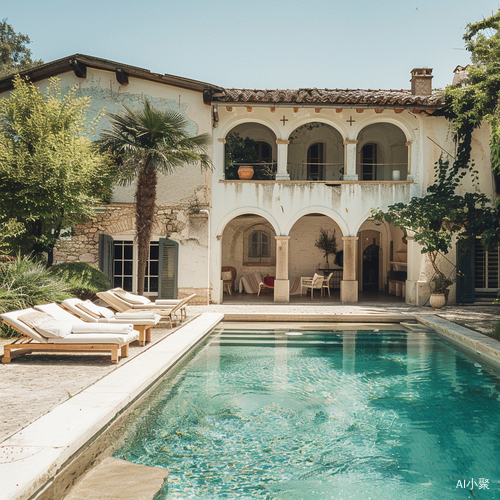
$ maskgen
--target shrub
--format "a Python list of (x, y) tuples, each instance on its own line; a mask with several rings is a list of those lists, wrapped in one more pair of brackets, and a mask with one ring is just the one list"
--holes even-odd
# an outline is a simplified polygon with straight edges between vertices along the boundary
[(75, 296), (83, 300), (95, 298), (96, 293), (100, 291), (109, 290), (111, 287), (109, 280), (105, 274), (94, 266), (90, 264), (79, 262), (66, 262), (52, 266), (49, 270), (51, 273), (64, 279), (68, 284), (70, 293)]
[[(18, 257), (17, 259), (7, 262), (0, 262), (0, 313), (27, 308), (39, 304), (54, 302), (59, 302), (71, 296), (68, 285), (64, 279), (49, 272), (43, 263), (33, 261), (26, 257)], [(6, 337), (17, 335), (11, 328), (0, 325), (0, 335)]]

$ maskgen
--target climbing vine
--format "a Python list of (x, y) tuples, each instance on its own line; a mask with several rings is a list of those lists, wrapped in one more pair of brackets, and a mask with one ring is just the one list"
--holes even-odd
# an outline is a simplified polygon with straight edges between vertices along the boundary
[(479, 22), (467, 25), (465, 33), (463, 37), (466, 44), (466, 48), (471, 54), (472, 63), (468, 68), (467, 78), (456, 85), (447, 87), (444, 94), (445, 105), (439, 113), (449, 119), (452, 124), (454, 137), (457, 147), (457, 154), (454, 166), (456, 171), (468, 167), (471, 159), (471, 144), (473, 131), (478, 128), (485, 122), (491, 126), (490, 144), (492, 169), (500, 175), (500, 108), (499, 104), (500, 94), (500, 11), (492, 16)]

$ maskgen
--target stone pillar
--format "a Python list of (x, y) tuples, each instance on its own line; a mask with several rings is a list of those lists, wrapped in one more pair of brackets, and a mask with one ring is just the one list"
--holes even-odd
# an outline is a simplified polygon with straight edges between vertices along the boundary
[(289, 174), (287, 170), (287, 160), (289, 140), (276, 140), (277, 148), (277, 165), (276, 180), (290, 180)]
[(412, 155), (412, 146), (413, 142), (412, 141), (408, 141), (405, 145), (407, 146), (408, 159), (407, 168), (407, 180), (413, 180), (412, 169), (412, 161), (411, 163)]
[(344, 170), (343, 180), (358, 180), (358, 176), (356, 172), (356, 158), (357, 154), (356, 149), (358, 142), (357, 140), (348, 140), (343, 142), (345, 148), (344, 149), (344, 166), (345, 172)]
[(289, 290), (288, 267), (288, 250), (289, 236), (275, 236), (276, 242), (276, 276), (274, 290), (274, 301), (280, 303), (289, 303)]
[(429, 284), (425, 279), (421, 279), (422, 264), (425, 266), (424, 254), (421, 253), (421, 246), (415, 241), (412, 233), (407, 234), (407, 277), (405, 295), (406, 303), (413, 305), (422, 306), (427, 302), (430, 293)]
[(218, 138), (216, 143), (214, 143), (213, 148), (213, 159), (212, 159), (214, 167), (214, 173), (218, 179), (225, 179), (225, 148), (226, 140), (222, 138)]
[(358, 237), (342, 237), (343, 243), (344, 258), (343, 261), (343, 277), (341, 284), (340, 294), (342, 303), (347, 303), (358, 302), (358, 292), (357, 269), (357, 259)]

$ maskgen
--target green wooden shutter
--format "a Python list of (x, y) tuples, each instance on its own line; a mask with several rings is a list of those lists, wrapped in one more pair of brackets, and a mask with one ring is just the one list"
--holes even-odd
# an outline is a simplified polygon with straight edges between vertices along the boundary
[(113, 287), (113, 278), (114, 256), (113, 239), (111, 236), (104, 234), (99, 234), (99, 269), (108, 277)]
[(474, 244), (470, 246), (465, 246), (465, 244), (458, 242), (456, 250), (457, 252), (457, 303), (473, 303), (475, 300), (475, 272), (474, 259), (475, 249)]
[(177, 299), (178, 257), (178, 243), (169, 239), (161, 238), (159, 241), (159, 280), (158, 297), (162, 299)]

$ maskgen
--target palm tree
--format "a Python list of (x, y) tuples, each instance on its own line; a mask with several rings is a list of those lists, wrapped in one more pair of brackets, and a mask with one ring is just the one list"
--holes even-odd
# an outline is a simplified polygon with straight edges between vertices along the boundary
[(138, 293), (143, 295), (146, 264), (156, 204), (157, 173), (170, 173), (180, 166), (200, 163), (203, 168), (211, 168), (212, 164), (206, 152), (209, 139), (208, 133), (192, 137), (187, 132), (188, 120), (178, 112), (156, 110), (146, 98), (143, 109), (134, 112), (124, 105), (125, 111), (119, 114), (108, 114), (112, 129), (103, 131), (101, 135), (101, 146), (115, 155), (121, 181), (127, 183), (137, 178), (137, 185), (135, 194), (136, 210), (136, 239), (138, 246)]

